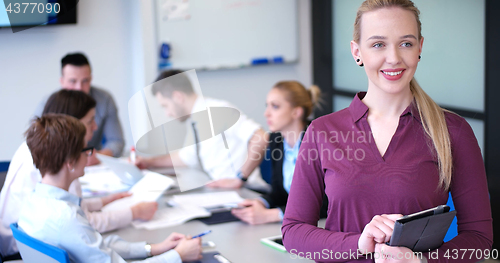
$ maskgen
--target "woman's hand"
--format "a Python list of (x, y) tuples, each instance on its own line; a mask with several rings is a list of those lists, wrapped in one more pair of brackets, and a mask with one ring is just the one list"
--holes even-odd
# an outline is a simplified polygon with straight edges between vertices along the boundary
[(392, 214), (388, 215), (382, 214), (384, 215), (378, 215), (373, 217), (371, 221), (366, 225), (358, 241), (358, 249), (364, 254), (370, 253), (375, 251), (375, 245), (378, 243), (384, 243), (389, 241), (392, 235), (395, 221), (399, 218), (403, 216), (402, 214)]
[(280, 221), (279, 215), (279, 211), (277, 208), (273, 209), (267, 209), (262, 202), (256, 199), (252, 200), (247, 199), (237, 205), (247, 207), (243, 208), (232, 209), (232, 214), (239, 219), (252, 225), (263, 224), (272, 222), (276, 222)]
[(104, 206), (114, 201), (122, 198), (127, 197), (132, 195), (132, 193), (126, 192), (119, 192), (121, 193), (112, 194), (105, 197), (102, 197), (101, 200)]
[(193, 261), (198, 260), (202, 258), (202, 254), (201, 238), (198, 238), (192, 239), (189, 237), (185, 239), (181, 239), (177, 246), (176, 246), (174, 250), (178, 252), (180, 256), (182, 261)]
[(236, 189), (240, 188), (243, 186), (243, 182), (240, 179), (236, 178), (224, 178), (226, 179), (221, 179), (210, 183), (205, 186), (213, 188), (219, 188)]
[(144, 220), (146, 221), (151, 219), (154, 215), (157, 210), (158, 206), (157, 202), (141, 202), (131, 207), (133, 218), (133, 220), (138, 219)]
[[(152, 159), (150, 158), (146, 158), (138, 156), (136, 156), (135, 162), (134, 164), (140, 169), (144, 169), (149, 168), (152, 164), (151, 165)], [(130, 158), (129, 161), (131, 161)]]
[(172, 232), (166, 239), (160, 243), (154, 244), (151, 245), (151, 253), (154, 257), (154, 255), (158, 255), (168, 251), (169, 250), (174, 248), (179, 244), (182, 239), (186, 239), (186, 236), (183, 234)]
[(420, 263), (420, 258), (411, 250), (405, 247), (395, 247), (389, 246), (385, 244), (375, 244), (375, 254), (373, 255), (376, 263), (385, 263), (389, 262), (394, 263)]

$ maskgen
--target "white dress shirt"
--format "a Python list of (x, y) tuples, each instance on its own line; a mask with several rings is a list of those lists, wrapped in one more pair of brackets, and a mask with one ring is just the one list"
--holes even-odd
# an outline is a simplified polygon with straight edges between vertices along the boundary
[[(15, 254), (18, 250), (9, 225), (18, 221), (20, 208), (22, 207), (25, 200), (34, 190), (36, 183), (40, 182), (42, 177), (39, 170), (34, 166), (31, 154), (26, 142), (23, 142), (16, 152), (12, 159), (4, 184), (0, 193), (0, 253), (4, 256)], [(103, 205), (100, 198), (83, 199), (81, 206), (91, 224), (98, 232), (104, 232), (123, 227), (131, 223), (132, 219), (132, 213), (131, 209), (109, 212), (95, 212), (101, 209)], [(74, 180), (70, 187), (69, 192), (77, 196), (81, 197), (82, 193), (81, 186), (78, 180)]]
[[(18, 225), (24, 232), (33, 237), (60, 248), (67, 252), (71, 262), (79, 263), (82, 262), (107, 262), (111, 263), (120, 262), (125, 262), (124, 259), (146, 258), (147, 253), (145, 248), (146, 242), (127, 242), (116, 235), (112, 235), (103, 239), (101, 235), (91, 226), (80, 206), (80, 198), (60, 188), (42, 183), (37, 183), (34, 191), (27, 199), (20, 213)], [(162, 262), (181, 263), (181, 259), (178, 253), (174, 249), (157, 256), (149, 258), (140, 262), (147, 262), (151, 263)]]
[[(236, 178), (238, 172), (247, 159), (248, 155), (248, 144), (253, 135), (261, 126), (240, 112), (240, 117), (236, 123), (224, 132), (229, 149), (226, 150), (222, 135), (217, 135), (209, 139), (201, 141), (199, 144), (200, 157), (203, 168), (210, 176), (213, 180), (217, 180), (225, 178)], [(207, 107), (224, 107), (237, 108), (228, 102), (211, 98), (198, 96), (192, 109), (191, 113), (205, 111)], [(179, 155), (182, 161), (187, 165), (191, 167), (197, 167), (198, 163), (196, 149), (196, 145), (191, 145), (183, 148), (179, 151)], [(265, 186), (267, 184), (261, 179), (260, 170), (258, 166), (252, 173), (248, 179), (248, 183), (252, 184)], [(186, 122), (188, 132), (192, 129), (192, 118), (189, 118)], [(190, 137), (185, 140), (192, 140)], [(205, 137), (201, 134), (200, 138)], [(188, 136), (192, 135), (191, 131)], [(197, 131), (200, 133), (204, 131)]]

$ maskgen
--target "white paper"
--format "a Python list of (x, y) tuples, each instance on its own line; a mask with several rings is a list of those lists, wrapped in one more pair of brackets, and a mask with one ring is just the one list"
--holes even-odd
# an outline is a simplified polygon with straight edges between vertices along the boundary
[(78, 178), (82, 186), (82, 197), (87, 198), (85, 197), (101, 196), (123, 191), (127, 191), (131, 187), (121, 182), (120, 178), (113, 172), (109, 169), (101, 165), (99, 166), (85, 167), (85, 176)]
[(222, 206), (233, 203), (241, 203), (244, 199), (239, 196), (237, 192), (233, 191), (227, 191), (225, 192), (218, 192), (206, 193), (194, 194), (174, 195), (173, 200), (176, 203), (180, 205), (196, 206), (200, 206), (205, 208), (209, 208), (213, 207)]
[(208, 217), (212, 214), (203, 208), (198, 206), (179, 205), (174, 207), (168, 207), (157, 211), (154, 216), (150, 221), (141, 221), (137, 220), (132, 222), (132, 225), (136, 228), (143, 228), (149, 230), (151, 230), (168, 227), (182, 224), (187, 221), (196, 218)]
[(133, 186), (129, 191), (133, 195), (115, 201), (103, 207), (101, 211), (111, 211), (124, 209), (132, 206), (141, 202), (152, 202), (157, 200), (162, 194), (166, 190), (172, 185), (174, 181), (170, 178), (154, 172), (148, 171), (144, 171), (144, 177)]

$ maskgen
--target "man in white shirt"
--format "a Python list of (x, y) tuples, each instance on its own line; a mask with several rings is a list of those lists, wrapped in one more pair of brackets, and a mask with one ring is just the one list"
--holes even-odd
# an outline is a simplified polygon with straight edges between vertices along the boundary
[[(265, 139), (265, 133), (258, 124), (241, 113), (238, 121), (228, 129), (221, 134), (205, 140), (202, 137), (196, 145), (185, 147), (178, 151), (170, 154), (151, 158), (136, 158), (136, 165), (141, 168), (156, 167), (175, 167), (182, 166), (199, 167), (207, 173), (215, 182), (210, 183), (209, 186), (227, 188), (240, 188), (247, 182), (253, 188), (266, 188), (266, 183), (262, 180), (258, 166), (262, 160), (267, 143)], [(223, 107), (236, 108), (226, 101), (199, 96), (194, 91), (193, 86), (186, 73), (176, 70), (170, 70), (162, 73), (153, 85), (152, 92), (165, 111), (166, 115), (186, 123), (189, 129), (196, 129), (196, 123), (190, 115), (206, 110), (210, 107)], [(194, 135), (200, 137), (200, 131), (193, 131)]]

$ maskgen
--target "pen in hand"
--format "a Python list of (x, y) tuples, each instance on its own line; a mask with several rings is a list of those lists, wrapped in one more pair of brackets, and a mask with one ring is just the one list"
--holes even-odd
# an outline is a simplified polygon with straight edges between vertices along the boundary
[(201, 237), (210, 233), (211, 233), (211, 230), (208, 230), (192, 237), (192, 239), (196, 238)]

